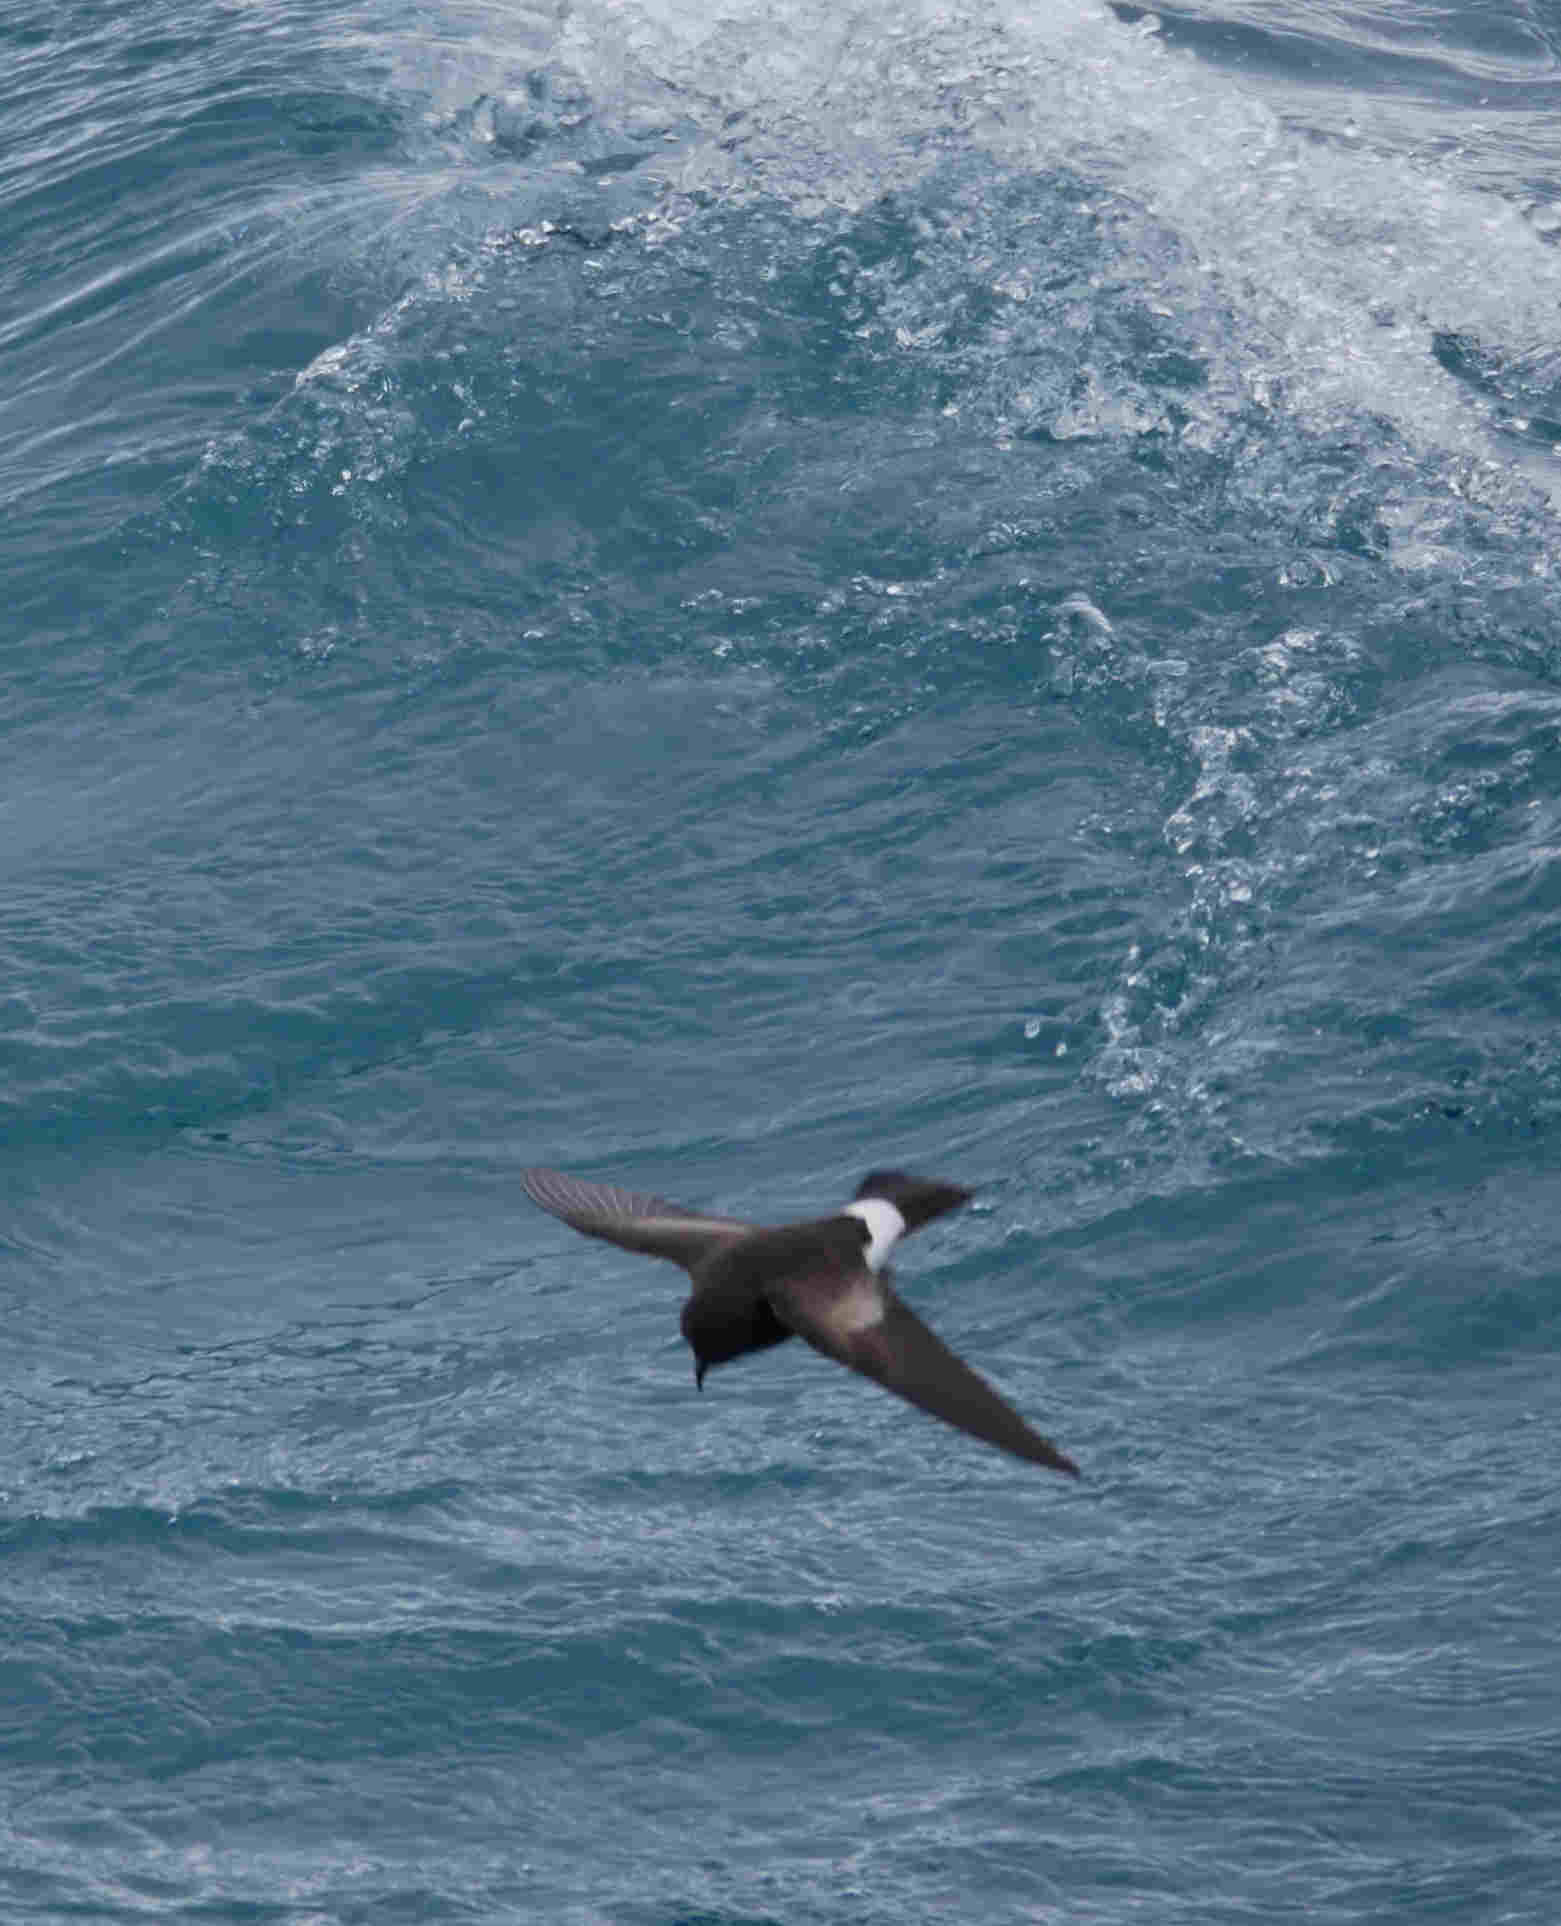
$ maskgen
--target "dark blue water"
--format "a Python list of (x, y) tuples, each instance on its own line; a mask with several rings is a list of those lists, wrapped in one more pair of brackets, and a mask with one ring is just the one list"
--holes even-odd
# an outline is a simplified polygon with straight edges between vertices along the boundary
[[(551, 1921), (641, 1926), (902, 1922), (1551, 1922), (1561, 1910), (1561, 1318), (1561, 133), (1561, 14), (1552, 5), (1123, 7), (540, 5), (0, 3), (0, 1129), (0, 1386), (0, 1915), (9, 1921)], [(537, 1161), (759, 1218), (816, 1213), (885, 1163), (973, 1182), (980, 1202), (906, 1248), (901, 1289), (1082, 1466), (1079, 1488), (978, 1446), (793, 1345), (693, 1384), (675, 1273), (582, 1240), (528, 1206), (515, 1173)]]

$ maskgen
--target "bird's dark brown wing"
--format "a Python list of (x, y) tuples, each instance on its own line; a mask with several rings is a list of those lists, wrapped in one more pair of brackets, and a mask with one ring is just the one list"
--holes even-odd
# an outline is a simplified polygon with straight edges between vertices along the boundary
[(1017, 1456), (1073, 1476), (1080, 1475), (1075, 1463), (1039, 1434), (980, 1376), (938, 1338), (891, 1288), (882, 1274), (876, 1278), (864, 1268), (847, 1271), (824, 1268), (770, 1287), (766, 1294), (779, 1319), (821, 1352), (866, 1375), (932, 1415)]
[(748, 1235), (754, 1227), (743, 1221), (710, 1216), (650, 1195), (592, 1182), (549, 1169), (533, 1168), (521, 1172), (522, 1185), (533, 1201), (583, 1234), (606, 1240), (629, 1250), (674, 1261), (690, 1269), (719, 1248)]

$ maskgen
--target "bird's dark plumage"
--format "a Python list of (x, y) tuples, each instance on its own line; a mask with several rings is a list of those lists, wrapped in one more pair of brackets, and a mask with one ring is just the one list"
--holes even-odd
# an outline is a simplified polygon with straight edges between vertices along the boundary
[(694, 1211), (661, 1199), (539, 1168), (522, 1172), (523, 1187), (535, 1202), (579, 1231), (640, 1253), (673, 1260), (688, 1270), (694, 1287), (682, 1311), (681, 1330), (694, 1351), (699, 1383), (708, 1369), (798, 1334), (818, 1351), (862, 1373), (935, 1416), (1021, 1458), (1077, 1477), (1079, 1467), (1026, 1422), (986, 1381), (943, 1344), (891, 1288), (884, 1260), (898, 1238), (967, 1201), (970, 1193), (954, 1185), (894, 1171), (874, 1171), (863, 1182), (854, 1201), (829, 1217), (772, 1228)]

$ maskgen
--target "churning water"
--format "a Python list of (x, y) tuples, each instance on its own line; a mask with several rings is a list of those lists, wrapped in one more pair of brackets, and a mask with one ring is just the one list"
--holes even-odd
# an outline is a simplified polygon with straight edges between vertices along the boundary
[[(4, 1131), (0, 1909), (7, 1920), (498, 1921), (724, 1926), (931, 1922), (1552, 1921), (1561, 1907), (1557, 1176), (1561, 1174), (1561, 17), (1549, 0), (1454, 6), (926, 4), (581, 0), (579, 5), (0, 0), (0, 1115)], [(904, 1248), (900, 1288), (1086, 1470), (1079, 1489), (979, 1447), (792, 1345), (693, 1385), (674, 1272), (581, 1240), (526, 1205), (514, 1172), (539, 1161), (759, 1218), (823, 1211), (884, 1163), (975, 1183), (980, 1202)]]

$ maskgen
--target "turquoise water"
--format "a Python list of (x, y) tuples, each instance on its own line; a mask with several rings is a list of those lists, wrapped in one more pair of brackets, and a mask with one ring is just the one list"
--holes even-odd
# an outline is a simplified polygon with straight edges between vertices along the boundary
[[(1561, 958), (1560, 17), (1552, 8), (1128, 7), (521, 6), (0, 4), (0, 961), (4, 1458), (0, 1473), (0, 1915), (7, 1920), (758, 1922), (1550, 1922), (1561, 1907), (1561, 1644), (1555, 1619)], [(819, 1212), (886, 1163), (973, 1183), (979, 1201), (905, 1247), (899, 1287), (1085, 1471), (1079, 1487), (983, 1449), (792, 1345), (693, 1384), (676, 1273), (580, 1239), (527, 1204), (515, 1173), (538, 1162), (758, 1218)]]

